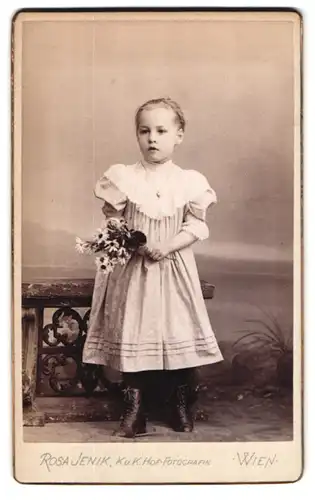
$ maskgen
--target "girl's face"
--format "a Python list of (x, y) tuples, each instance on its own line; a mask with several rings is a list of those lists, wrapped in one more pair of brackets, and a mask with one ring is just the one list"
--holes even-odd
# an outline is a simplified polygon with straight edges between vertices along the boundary
[(143, 110), (140, 115), (137, 131), (137, 138), (141, 152), (145, 160), (150, 163), (163, 163), (171, 158), (172, 155), (176, 146), (182, 142), (183, 136), (183, 132), (178, 125), (175, 114), (172, 109), (160, 107)]

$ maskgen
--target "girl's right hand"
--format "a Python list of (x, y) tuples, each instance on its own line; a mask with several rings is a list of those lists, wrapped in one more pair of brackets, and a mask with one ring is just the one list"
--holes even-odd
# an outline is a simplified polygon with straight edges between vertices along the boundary
[(149, 247), (148, 249), (147, 245), (143, 245), (138, 248), (137, 253), (142, 256), (148, 256), (149, 254)]

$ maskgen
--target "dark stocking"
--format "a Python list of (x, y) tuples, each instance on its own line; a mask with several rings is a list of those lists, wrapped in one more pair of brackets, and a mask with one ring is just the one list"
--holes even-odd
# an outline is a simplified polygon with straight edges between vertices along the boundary
[(193, 429), (193, 418), (192, 407), (196, 400), (198, 383), (197, 370), (193, 368), (186, 368), (188, 369), (170, 370), (169, 373), (169, 377), (171, 390), (171, 394), (168, 403), (170, 415), (170, 423), (173, 429), (178, 432), (191, 432)]

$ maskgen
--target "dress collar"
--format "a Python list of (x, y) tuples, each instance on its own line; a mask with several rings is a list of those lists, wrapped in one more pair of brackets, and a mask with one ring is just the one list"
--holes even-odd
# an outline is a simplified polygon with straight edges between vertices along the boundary
[(155, 172), (161, 173), (161, 176), (157, 174), (148, 174), (149, 170), (144, 168), (143, 164), (140, 161), (131, 165), (118, 164), (111, 167), (106, 171), (105, 176), (130, 202), (134, 203), (139, 211), (154, 219), (161, 219), (164, 217), (170, 217), (176, 213), (176, 210), (182, 208), (189, 203), (199, 198), (206, 191), (212, 193), (213, 203), (216, 199), (215, 194), (209, 185), (205, 177), (197, 171), (191, 170), (184, 170), (172, 162), (167, 162), (163, 164), (155, 165), (148, 164), (149, 168), (155, 167)]
[(142, 168), (147, 172), (153, 172), (162, 173), (166, 171), (169, 171), (170, 167), (174, 167), (172, 166), (174, 165), (171, 159), (163, 163), (154, 164), (147, 162), (143, 159), (138, 162), (140, 167)]

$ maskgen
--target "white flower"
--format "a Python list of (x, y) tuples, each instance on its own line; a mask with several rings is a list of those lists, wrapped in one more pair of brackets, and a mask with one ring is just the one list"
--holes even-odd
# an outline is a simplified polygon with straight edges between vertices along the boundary
[(105, 250), (111, 258), (115, 256), (118, 256), (119, 246), (118, 242), (115, 240), (111, 240), (106, 243)]
[(114, 269), (114, 266), (110, 261), (106, 264), (108, 265), (101, 265), (99, 269), (101, 271), (105, 274), (107, 274), (111, 273)]
[(108, 254), (109, 254), (111, 260), (118, 257), (118, 254), (117, 249), (113, 248), (109, 248), (108, 250)]
[(123, 259), (127, 259), (125, 258), (129, 257), (129, 253), (126, 248), (122, 247), (121, 248), (120, 247), (118, 251), (117, 254), (118, 252), (118, 257)]
[(81, 253), (85, 252), (83, 251), (83, 247), (84, 243), (82, 239), (78, 237), (76, 237), (76, 242), (75, 246), (76, 250), (80, 253)]
[(116, 217), (112, 217), (107, 220), (107, 226), (110, 230), (113, 229), (121, 229), (125, 222), (124, 219), (114, 218)]
[(101, 243), (103, 240), (105, 243), (108, 237), (108, 232), (106, 228), (98, 228), (95, 233), (93, 238), (95, 242)]
[(82, 254), (87, 253), (91, 253), (90, 243), (89, 245), (89, 243), (82, 240), (81, 238), (77, 237), (76, 238), (76, 242), (75, 247), (78, 252)]
[(104, 255), (106, 254), (103, 255), (98, 257), (97, 256), (95, 260), (97, 268), (97, 269), (105, 274), (107, 274), (113, 271), (115, 262), (113, 262), (114, 259), (109, 258), (108, 255)]
[(76, 248), (79, 253), (95, 254), (95, 260), (96, 266), (99, 271), (105, 274), (112, 272), (117, 264), (124, 265), (132, 253), (124, 245), (131, 234), (124, 218), (111, 217), (104, 220), (101, 225), (95, 232), (92, 239), (83, 241), (81, 238), (76, 238)]
[(96, 264), (98, 267), (102, 265), (108, 265), (110, 259), (109, 258), (107, 255), (100, 255), (102, 256), (97, 256), (95, 259)]
[(115, 249), (119, 249), (119, 242), (118, 244), (117, 240), (111, 240), (106, 243), (106, 247)]

